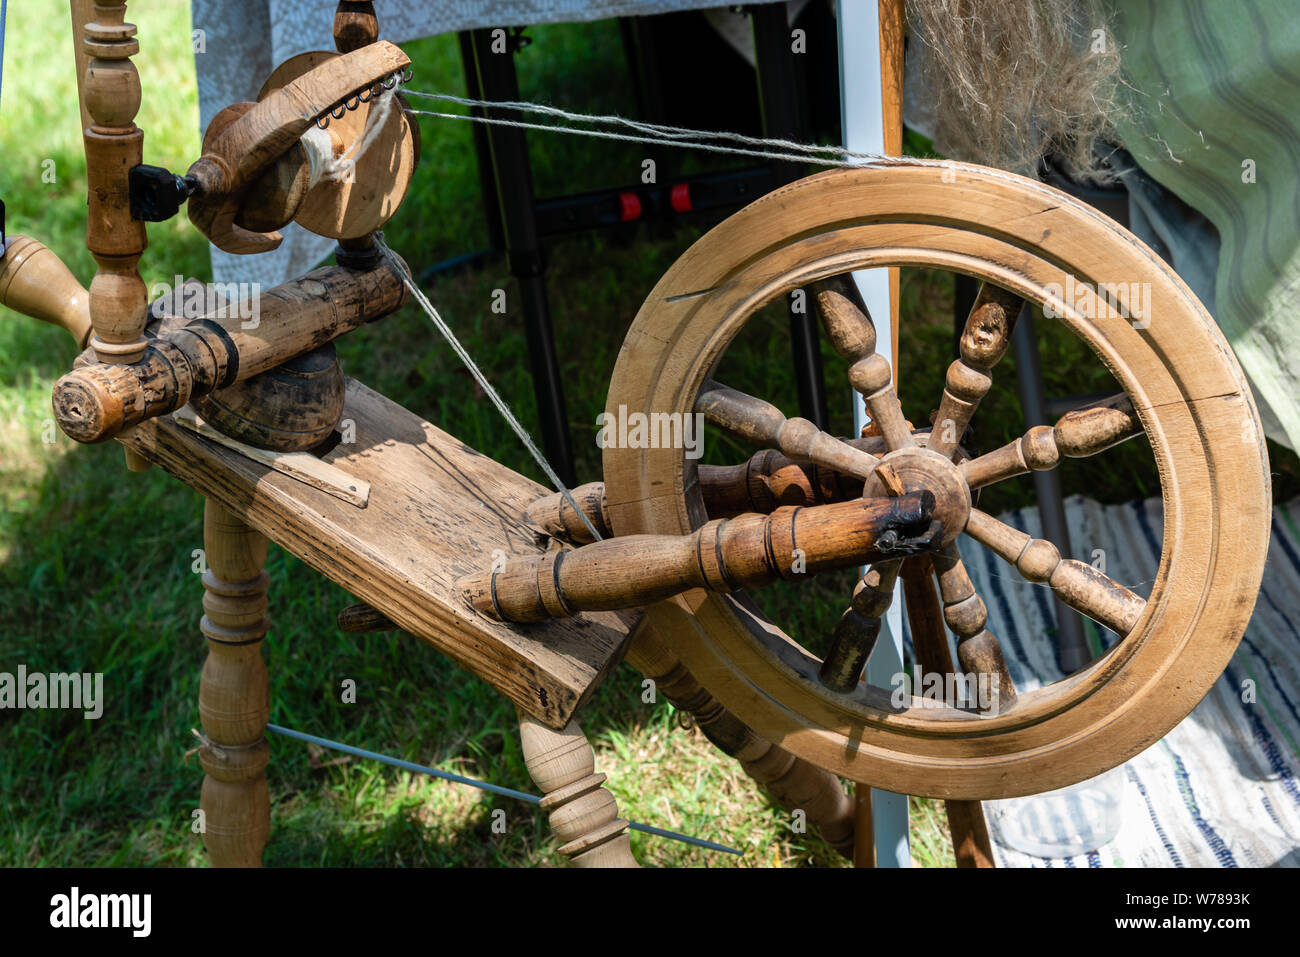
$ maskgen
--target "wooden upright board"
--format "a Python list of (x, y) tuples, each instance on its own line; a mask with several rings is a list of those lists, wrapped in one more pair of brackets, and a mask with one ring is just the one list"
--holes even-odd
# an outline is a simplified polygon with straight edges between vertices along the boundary
[(215, 501), (406, 630), (434, 646), (548, 726), (560, 730), (619, 659), (639, 611), (591, 613), (572, 618), (525, 626), (495, 622), (472, 611), (453, 584), (461, 577), (490, 567), (497, 549), (508, 561), (541, 551), (533, 528), (522, 518), (526, 506), (547, 490), (483, 455), (358, 382), (349, 379), (343, 420), (355, 423), (355, 443), (337, 445), (322, 460), (371, 484), (368, 505), (361, 509), (201, 437), (167, 417), (148, 421), (119, 438), (124, 445)]

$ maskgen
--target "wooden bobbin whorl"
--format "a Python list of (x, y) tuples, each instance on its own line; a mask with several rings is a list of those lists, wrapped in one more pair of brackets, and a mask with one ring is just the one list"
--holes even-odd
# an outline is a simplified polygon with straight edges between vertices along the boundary
[(337, 359), (335, 345), (331, 342), (294, 358), (269, 371), (192, 401), (194, 407), (207, 423), (225, 434), (256, 447), (278, 451), (303, 451), (316, 447), (329, 438), (342, 416), (345, 397), (345, 380)]
[[(297, 189), (299, 175), (303, 175), (304, 196), (292, 208), (291, 219), (316, 234), (336, 239), (357, 239), (383, 227), (401, 205), (412, 180), (420, 151), (419, 128), (405, 116), (405, 102), (397, 93), (381, 126), (363, 153), (356, 151), (357, 166), (348, 175), (311, 182), (309, 164), (299, 165), (299, 153), (308, 141), (307, 136), (271, 171), (278, 180), (293, 180)], [(320, 143), (326, 140), (335, 160), (341, 157), (365, 137), (368, 118), (379, 101), (378, 94), (365, 103), (352, 99), (353, 109), (344, 110), (342, 117), (331, 116)], [(262, 101), (319, 65), (337, 58), (340, 54), (330, 51), (311, 51), (294, 56), (278, 66), (265, 82), (257, 98)], [(250, 202), (246, 200), (240, 216), (257, 215), (248, 209)], [(280, 195), (275, 187), (266, 182), (267, 195)], [(289, 208), (276, 203), (276, 211)]]

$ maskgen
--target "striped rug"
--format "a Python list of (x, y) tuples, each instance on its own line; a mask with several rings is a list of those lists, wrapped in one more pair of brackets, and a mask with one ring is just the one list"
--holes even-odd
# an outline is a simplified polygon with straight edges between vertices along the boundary
[[(999, 867), (1214, 867), (1300, 866), (1300, 624), (1300, 499), (1275, 509), (1267, 568), (1252, 620), (1232, 663), (1200, 705), (1174, 731), (1119, 769), (1120, 825), (1115, 837), (1096, 851), (1067, 858), (1043, 858), (1008, 849), (998, 842), (998, 824), (990, 820)], [(1028, 690), (1062, 677), (1052, 647), (1055, 616), (1047, 587), (1028, 583), (1010, 566), (968, 538), (962, 538), (963, 555), (972, 578), (988, 606), (990, 628), (1001, 640), (1016, 687)], [(1162, 528), (1160, 499), (1110, 506), (1073, 496), (1066, 503), (1073, 556), (1091, 563), (1102, 550), (1107, 574), (1147, 597), (1159, 562)], [(1034, 536), (1042, 534), (1036, 509), (1025, 509), (1002, 515), (1002, 520)], [(1094, 653), (1113, 645), (1117, 636), (1084, 619)]]

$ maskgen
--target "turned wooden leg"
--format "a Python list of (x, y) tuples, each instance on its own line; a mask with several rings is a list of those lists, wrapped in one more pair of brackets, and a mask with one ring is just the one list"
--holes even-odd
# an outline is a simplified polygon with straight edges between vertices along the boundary
[(854, 808), (852, 799), (844, 793), (838, 778), (771, 743), (735, 717), (705, 690), (670, 649), (648, 617), (643, 618), (626, 653), (627, 662), (655, 681), (660, 693), (678, 709), (690, 713), (703, 734), (720, 750), (739, 761), (743, 769), (787, 811), (803, 810), (807, 821), (817, 827), (825, 840), (841, 854), (850, 856), (854, 845)]
[(630, 850), (627, 820), (619, 819), (616, 798), (603, 786), (605, 775), (595, 773), (594, 752), (578, 724), (571, 720), (563, 731), (554, 731), (520, 711), (519, 724), (525, 762), (531, 777), (544, 794), (540, 806), (549, 813), (549, 822), (553, 832), (563, 843), (559, 850), (577, 867), (639, 867)]
[(269, 834), (269, 797), (265, 775), (269, 751), (264, 734), (269, 715), (268, 675), (259, 649), (268, 629), (265, 560), (268, 539), (212, 500), (206, 501), (204, 517), (204, 544), (208, 569), (203, 575), (204, 595), (201, 628), (209, 650), (200, 680), (199, 709), (205, 739), (199, 753), (205, 772), (200, 804), (205, 818), (204, 842), (214, 867), (257, 867)]

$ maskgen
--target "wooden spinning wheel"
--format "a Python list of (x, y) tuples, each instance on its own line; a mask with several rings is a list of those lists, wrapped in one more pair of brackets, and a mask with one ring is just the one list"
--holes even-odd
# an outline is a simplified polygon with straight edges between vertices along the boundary
[[(611, 382), (607, 408), (655, 412), (702, 410), (715, 423), (819, 465), (843, 468), (760, 400), (730, 392), (722, 403), (708, 380), (728, 344), (759, 305), (809, 283), (816, 287), (830, 339), (851, 365), (852, 385), (863, 394), (888, 450), (865, 485), (865, 496), (926, 489), (935, 493), (945, 546), (933, 556), (947, 623), (956, 636), (962, 670), (996, 674), (1003, 690), (996, 715), (890, 706), (887, 692), (857, 682), (899, 566), (897, 559), (874, 565), (837, 630), (826, 666), (734, 597), (693, 590), (646, 612), (682, 661), (718, 701), (758, 732), (817, 765), (894, 792), (967, 799), (1006, 798), (1065, 786), (1114, 767), (1158, 739), (1191, 710), (1225, 668), (1244, 630), (1261, 580), (1269, 526), (1269, 492), (1262, 430), (1241, 370), (1205, 309), (1156, 255), (1116, 224), (1056, 190), (1016, 176), (975, 167), (902, 167), (815, 175), (759, 200), (702, 238), (660, 281), (630, 328)], [(969, 489), (1096, 452), (1145, 430), (1158, 465), (1164, 494), (1164, 551), (1149, 600), (970, 506)], [(956, 466), (948, 458), (990, 383), (989, 371), (1007, 346), (1021, 297), (1043, 304), (1069, 277), (1081, 284), (1149, 283), (1154, 311), (1146, 322), (1124, 318), (1125, 302), (1093, 296), (1080, 308), (1055, 298), (1064, 323), (1087, 344), (1126, 390), (1112, 401), (1068, 414), (1054, 428), (1037, 427), (1009, 446)], [(904, 422), (869, 320), (826, 279), (850, 270), (889, 265), (925, 265), (963, 272), (986, 282), (962, 336), (961, 357), (949, 369), (932, 439), (912, 435)], [(1124, 639), (1098, 660), (1055, 685), (1017, 696), (959, 555), (960, 530)], [(607, 449), (604, 458), (608, 519), (615, 534), (687, 534), (708, 519), (698, 473), (677, 449)]]
[[(907, 163), (815, 175), (762, 198), (706, 234), (660, 280), (630, 327), (609, 388), (609, 415), (703, 416), (760, 449), (746, 464), (698, 467), (679, 447), (606, 447), (603, 482), (553, 495), (341, 373), (332, 340), (399, 309), (416, 288), (405, 266), (375, 235), (401, 204), (420, 154), (416, 128), (399, 109), (369, 125), (370, 103), (410, 74), (406, 54), (380, 39), (372, 4), (347, 0), (335, 16), (336, 53), (308, 53), (277, 68), (255, 103), (232, 104), (210, 124), (202, 154), (183, 177), (143, 165), (135, 36), (122, 3), (97, 5), (84, 30), (90, 246), (99, 268), (88, 292), (39, 242), (15, 236), (0, 264), (0, 302), (66, 327), (87, 350), (53, 390), (58, 425), (81, 443), (118, 438), (132, 468), (161, 467), (206, 496), (203, 636), (210, 652), (201, 687), (204, 840), (215, 864), (257, 864), (268, 833), (268, 677), (258, 648), (268, 631), (266, 545), (273, 540), (360, 599), (339, 621), (348, 630), (405, 628), (508, 696), (519, 712), (526, 762), (565, 854), (584, 866), (633, 864), (625, 828), (574, 715), (624, 654), (786, 807), (802, 809), (842, 853), (855, 846), (855, 808), (835, 774), (891, 791), (969, 801), (1041, 792), (1086, 779), (1137, 754), (1185, 717), (1219, 676), (1239, 642), (1259, 589), (1269, 530), (1269, 488), (1262, 429), (1242, 372), (1210, 317), (1172, 271), (1129, 233), (1059, 191), (1010, 174), (961, 164)], [(1103, 450), (1143, 431), (1149, 439), (1164, 489), (1164, 552), (1149, 599), (972, 507), (972, 489)], [(713, 380), (727, 346), (760, 305), (806, 286), (879, 434), (844, 441)], [(929, 433), (905, 422), (873, 328), (844, 273), (901, 264), (949, 269), (984, 280)], [(1049, 304), (1119, 381), (1124, 393), (975, 458), (960, 447), (1024, 301)], [(340, 240), (337, 262), (261, 294), (256, 323), (219, 311), (188, 317), (171, 296), (149, 303), (136, 266), (145, 249), (144, 219), (166, 220), (188, 199), (190, 220), (213, 242), (232, 253), (273, 249), (290, 220)], [(965, 534), (1122, 637), (1105, 655), (1059, 683), (1018, 694), (961, 557)], [(979, 675), (997, 690), (982, 711), (891, 705), (889, 692), (859, 680), (900, 577), (924, 669)], [(762, 617), (743, 590), (870, 563), (821, 660)], [(317, 181), (320, 163), (365, 141), (374, 131), (356, 181)], [(952, 803), (954, 833), (979, 834), (978, 814)], [(1130, 283), (1142, 284), (1152, 315), (1130, 319)], [(324, 155), (314, 128), (340, 120)], [(347, 415), (354, 438), (327, 442)], [(952, 662), (939, 617), (959, 639)]]

